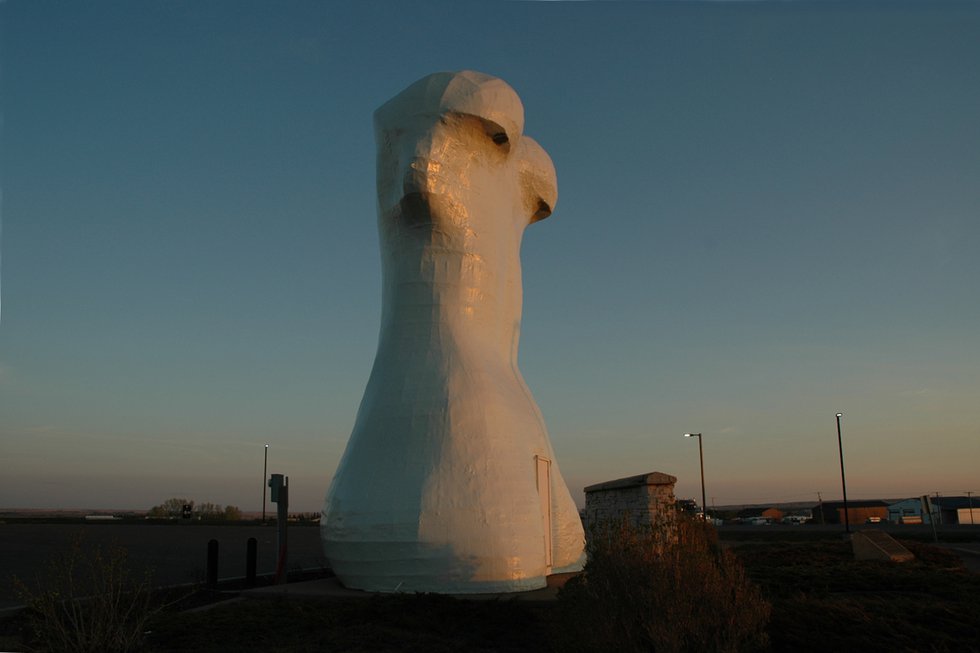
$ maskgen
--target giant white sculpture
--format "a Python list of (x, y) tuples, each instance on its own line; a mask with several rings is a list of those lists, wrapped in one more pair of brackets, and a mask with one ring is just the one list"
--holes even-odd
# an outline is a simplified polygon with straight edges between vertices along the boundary
[(375, 362), (348, 445), (327, 495), (321, 525), (325, 554), (338, 578), (348, 587), (377, 591), (470, 593), (519, 591), (544, 587), (548, 573), (581, 569), (584, 535), (578, 513), (556, 464), (543, 419), (517, 365), (522, 303), (520, 245), (525, 226), (549, 216), (557, 198), (556, 177), (550, 158), (536, 142), (523, 134), (523, 105), (514, 90), (500, 79), (472, 71), (433, 74), (415, 82), (376, 111), (378, 217), (383, 274), (381, 331)]

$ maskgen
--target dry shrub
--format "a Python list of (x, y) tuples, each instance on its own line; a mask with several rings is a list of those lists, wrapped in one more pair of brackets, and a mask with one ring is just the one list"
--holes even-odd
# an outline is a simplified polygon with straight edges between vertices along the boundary
[(74, 539), (67, 550), (49, 562), (46, 577), (37, 577), (34, 588), (15, 578), (18, 592), (30, 610), (29, 615), (37, 646), (43, 651), (98, 652), (120, 652), (137, 650), (141, 645), (147, 621), (159, 610), (152, 603), (149, 572), (136, 577), (128, 566), (126, 549), (119, 547), (85, 547), (80, 537)]
[(733, 554), (720, 548), (713, 528), (699, 521), (683, 518), (655, 529), (640, 529), (626, 517), (620, 523), (609, 524), (591, 531), (587, 563), (582, 574), (570, 580), (559, 594), (559, 611), (555, 640), (557, 651), (680, 652), (728, 652), (765, 649), (768, 642), (765, 631), (771, 609)]

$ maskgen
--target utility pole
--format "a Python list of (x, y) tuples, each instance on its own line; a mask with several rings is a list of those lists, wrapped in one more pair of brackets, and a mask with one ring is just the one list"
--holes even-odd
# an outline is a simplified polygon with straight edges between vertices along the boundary
[(685, 433), (684, 437), (697, 437), (699, 444), (699, 454), (701, 478), (702, 502), (702, 520), (706, 522), (707, 521), (706, 506), (706, 498), (704, 478), (703, 458), (702, 437), (702, 433)]
[(844, 511), (845, 531), (848, 536), (850, 535), (849, 520), (847, 501), (845, 475), (843, 457), (841, 431), (841, 421), (842, 413), (837, 413), (836, 416), (837, 431), (839, 447), (841, 476), (842, 478), (842, 491), (844, 507)]
[(262, 523), (264, 526), (266, 519), (266, 492), (267, 484), (266, 486), (267, 470), (268, 454), (269, 444), (265, 444), (264, 451), (263, 487), (262, 517)]

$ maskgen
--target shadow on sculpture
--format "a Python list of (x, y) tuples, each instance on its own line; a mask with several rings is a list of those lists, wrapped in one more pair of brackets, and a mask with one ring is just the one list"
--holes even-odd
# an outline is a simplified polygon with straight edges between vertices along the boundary
[(559, 471), (541, 414), (517, 366), (522, 304), (520, 245), (525, 227), (550, 215), (557, 199), (556, 177), (550, 158), (536, 142), (523, 134), (523, 107), (516, 93), (503, 81), (474, 71), (432, 74), (411, 85), (376, 111), (378, 222), (382, 259), (382, 318), (376, 358), (348, 445), (327, 494), (321, 527), (325, 554), (338, 578), (349, 587), (378, 591), (503, 592), (544, 588), (548, 574), (582, 568), (584, 537), (577, 511)]

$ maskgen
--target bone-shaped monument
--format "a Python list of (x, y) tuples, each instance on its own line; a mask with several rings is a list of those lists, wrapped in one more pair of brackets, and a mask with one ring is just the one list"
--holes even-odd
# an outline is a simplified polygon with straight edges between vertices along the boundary
[(325, 555), (337, 577), (347, 587), (376, 591), (475, 593), (522, 591), (544, 587), (548, 574), (581, 569), (585, 534), (576, 508), (560, 473), (542, 416), (517, 366), (522, 307), (520, 244), (525, 227), (550, 215), (557, 199), (557, 182), (551, 159), (535, 141), (523, 134), (524, 110), (517, 93), (502, 80), (475, 71), (430, 74), (407, 88), (376, 110), (378, 224), (382, 258), (382, 318), (376, 357), (350, 439), (327, 494), (320, 526)]

